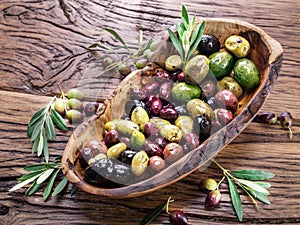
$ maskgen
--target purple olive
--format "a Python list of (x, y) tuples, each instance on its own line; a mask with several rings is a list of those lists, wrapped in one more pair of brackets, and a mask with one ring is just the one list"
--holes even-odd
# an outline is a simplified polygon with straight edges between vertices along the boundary
[(219, 205), (220, 201), (222, 196), (219, 190), (213, 190), (209, 192), (205, 200), (205, 207), (209, 208), (212, 207), (217, 207), (215, 206)]
[(200, 144), (199, 137), (196, 133), (187, 133), (185, 137), (186, 144), (188, 145), (189, 149), (193, 150), (193, 149), (197, 148)]
[(183, 155), (183, 150), (182, 146), (176, 143), (170, 143), (164, 148), (163, 152), (164, 158), (166, 161), (166, 162), (170, 164), (175, 162), (179, 160)]
[(79, 152), (78, 159), (81, 166), (81, 167), (85, 169), (88, 165), (88, 161), (96, 155), (96, 153), (94, 150), (93, 152), (91, 148), (82, 148)]
[(95, 102), (90, 102), (86, 104), (85, 103), (84, 110), (85, 114), (87, 115), (91, 115), (95, 114), (98, 109), (99, 105), (99, 103)]
[(282, 112), (279, 116), (279, 120), (283, 128), (290, 128), (292, 125), (293, 119), (292, 115), (288, 112), (284, 111), (286, 112)]
[(170, 98), (171, 94), (171, 90), (172, 86), (171, 82), (164, 82), (160, 85), (159, 94), (160, 98), (166, 99), (168, 100)]
[(257, 115), (255, 119), (262, 123), (269, 124), (276, 124), (278, 120), (278, 117), (276, 116), (277, 115), (271, 112), (264, 112), (260, 113), (259, 115)]
[(162, 158), (164, 157), (163, 150), (163, 149), (156, 144), (155, 143), (147, 142), (146, 142), (145, 146), (146, 152), (149, 157), (156, 156), (158, 156)]
[(130, 91), (130, 97), (131, 99), (135, 99), (140, 100), (146, 98), (146, 91), (142, 89), (134, 88)]
[(169, 218), (170, 222), (174, 225), (187, 225), (188, 223), (188, 218), (187, 216), (183, 211), (179, 210), (174, 210), (169, 214)]
[(131, 148), (131, 142), (129, 137), (127, 137), (123, 136), (119, 138), (119, 141), (124, 143), (128, 148)]
[(168, 107), (161, 109), (159, 113), (160, 117), (163, 119), (167, 120), (172, 121), (176, 120), (178, 116), (178, 112), (175, 109)]
[(200, 87), (202, 91), (202, 93), (201, 93), (203, 98), (209, 98), (215, 94), (216, 90), (216, 83), (211, 80), (205, 80), (200, 86)]
[(151, 110), (154, 115), (158, 115), (160, 111), (161, 110), (163, 105), (160, 99), (155, 99), (157, 100), (153, 100), (150, 109), (151, 107)]
[(180, 82), (184, 82), (185, 80), (185, 75), (183, 71), (181, 71), (177, 73), (177, 80)]
[(159, 82), (153, 82), (146, 84), (144, 87), (144, 89), (148, 95), (154, 95), (158, 93), (160, 85)]
[(167, 71), (163, 70), (158, 71), (155, 75), (157, 78), (164, 79), (170, 79), (171, 76), (170, 75)]
[(224, 108), (225, 108), (233, 112), (233, 113), (237, 110), (238, 104), (238, 99), (235, 94), (228, 90), (219, 90), (215, 96), (216, 101), (219, 106), (224, 106)]
[(101, 153), (106, 154), (107, 152), (107, 145), (106, 147), (105, 142), (100, 141), (102, 142), (100, 142), (96, 140), (93, 140), (89, 142), (86, 146), (87, 148), (91, 148), (91, 150), (95, 152), (95, 155)]
[(154, 142), (156, 144), (163, 149), (164, 149), (169, 142), (165, 139), (161, 137), (157, 138), (156, 138)]
[(215, 109), (214, 111), (216, 118), (222, 125), (226, 125), (233, 120), (233, 116), (232, 112), (228, 110), (223, 108), (218, 108), (220, 109)]
[(151, 122), (147, 122), (144, 126), (144, 132), (146, 137), (149, 138), (154, 137), (158, 137), (160, 133), (160, 131), (158, 127), (155, 123)]
[(117, 130), (110, 130), (105, 136), (104, 141), (106, 146), (110, 147), (118, 143), (119, 141), (119, 134)]
[(150, 156), (149, 163), (150, 169), (154, 172), (159, 172), (167, 167), (166, 166), (165, 160), (158, 156), (152, 156), (151, 158)]

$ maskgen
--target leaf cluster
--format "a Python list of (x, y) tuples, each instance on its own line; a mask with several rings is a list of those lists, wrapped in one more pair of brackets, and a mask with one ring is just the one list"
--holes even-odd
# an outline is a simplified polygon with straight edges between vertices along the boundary
[(178, 52), (180, 56), (182, 59), (184, 65), (187, 63), (192, 56), (200, 42), (205, 28), (206, 22), (204, 21), (200, 24), (196, 25), (196, 19), (195, 15), (191, 21), (189, 18), (189, 16), (187, 11), (184, 5), (182, 7), (182, 14), (181, 19), (182, 21), (178, 24), (176, 24), (176, 30), (178, 34), (178, 37), (169, 27), (168, 31), (171, 41), (173, 45)]

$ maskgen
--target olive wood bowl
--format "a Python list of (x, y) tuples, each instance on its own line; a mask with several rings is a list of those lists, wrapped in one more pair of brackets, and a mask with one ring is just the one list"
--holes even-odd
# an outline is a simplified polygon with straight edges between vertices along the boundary
[[(245, 129), (255, 116), (266, 100), (274, 83), (278, 76), (278, 72), (281, 67), (283, 50), (280, 44), (272, 38), (261, 29), (251, 24), (241, 21), (228, 19), (206, 18), (206, 27), (204, 33), (209, 33), (215, 35), (223, 45), (227, 37), (233, 34), (237, 34), (246, 38), (250, 43), (251, 47), (251, 51), (248, 56), (257, 66), (261, 73), (261, 81), (259, 86), (254, 90), (245, 94), (239, 101), (239, 106), (234, 119), (229, 124), (212, 135), (197, 148), (184, 155), (182, 158), (157, 174), (143, 181), (125, 186), (110, 188), (112, 187), (97, 187), (88, 183), (83, 180), (83, 170), (76, 159), (80, 147), (84, 146), (91, 140), (103, 140), (103, 128), (105, 123), (110, 120), (121, 117), (124, 112), (124, 106), (129, 97), (127, 93), (132, 87), (139, 87), (151, 77), (143, 76), (143, 72), (139, 70), (133, 72), (124, 79), (120, 83), (110, 98), (104, 101), (103, 107), (93, 116), (87, 121), (79, 125), (70, 137), (63, 154), (62, 161), (62, 169), (68, 180), (76, 185), (81, 189), (89, 193), (102, 196), (109, 196), (119, 198), (125, 198), (134, 197), (149, 193), (172, 184), (204, 166), (212, 159), (227, 145)], [(163, 37), (163, 43), (158, 50), (155, 59), (159, 62), (164, 62), (167, 56), (172, 54), (168, 35), (165, 33)]]

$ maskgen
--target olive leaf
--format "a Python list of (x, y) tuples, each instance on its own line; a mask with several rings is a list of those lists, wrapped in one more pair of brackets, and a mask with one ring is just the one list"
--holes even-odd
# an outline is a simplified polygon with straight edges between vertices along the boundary
[(52, 196), (55, 196), (62, 192), (67, 185), (68, 183), (68, 181), (66, 177), (64, 177), (54, 190), (52, 194)]
[(169, 29), (167, 29), (172, 43), (175, 48), (178, 52), (182, 59), (184, 56), (184, 52), (182, 51), (184, 51), (180, 41), (179, 40), (176, 35), (172, 30), (168, 28)]
[(254, 180), (258, 181), (259, 180), (266, 180), (274, 177), (275, 175), (273, 173), (261, 170), (236, 170), (234, 171), (230, 171), (231, 174), (236, 177), (241, 179)]
[(52, 175), (50, 178), (50, 179), (44, 191), (43, 197), (44, 201), (46, 201), (50, 195), (52, 189), (54, 185), (55, 180), (57, 176), (60, 171), (60, 169), (57, 169)]
[(269, 191), (260, 185), (259, 185), (254, 182), (248, 180), (240, 179), (236, 179), (237, 182), (243, 184), (243, 185), (252, 189), (257, 192), (260, 192), (262, 194), (267, 195), (265, 196), (270, 195)]
[(125, 42), (118, 33), (114, 30), (110, 28), (105, 27), (103, 28), (102, 29), (110, 33), (111, 34), (119, 41), (127, 48), (127, 46)]
[(243, 216), (243, 212), (242, 203), (240, 196), (235, 185), (228, 176), (226, 176), (228, 181), (230, 194), (232, 203), (237, 216), (240, 222), (241, 221), (242, 221)]
[(50, 111), (50, 115), (54, 123), (59, 129), (64, 131), (68, 129), (66, 123), (65, 124), (64, 120), (58, 112), (53, 108), (51, 108)]
[(30, 195), (28, 196), (32, 195), (38, 191), (41, 185), (42, 184), (37, 184), (36, 181), (32, 183), (30, 187), (29, 187), (25, 193), (25, 195)]

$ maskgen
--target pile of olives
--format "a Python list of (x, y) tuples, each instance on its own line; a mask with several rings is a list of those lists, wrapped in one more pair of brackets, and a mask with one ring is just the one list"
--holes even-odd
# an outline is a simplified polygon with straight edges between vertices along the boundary
[[(124, 115), (120, 118), (109, 121), (104, 125), (104, 138), (101, 142), (93, 140), (86, 146), (80, 150), (79, 159), (81, 165), (84, 169), (84, 179), (88, 182), (95, 185), (114, 184), (129, 184), (146, 179), (161, 171), (180, 159), (186, 154), (196, 148), (212, 134), (232, 121), (238, 108), (238, 103), (244, 92), (256, 88), (260, 82), (260, 72), (254, 63), (246, 57), (251, 50), (249, 42), (241, 36), (233, 35), (227, 38), (224, 49), (220, 49), (221, 44), (217, 38), (209, 33), (202, 37), (197, 53), (185, 64), (179, 55), (171, 55), (166, 59), (164, 68), (157, 69), (153, 75), (151, 81), (140, 88), (131, 88), (129, 95), (129, 99), (125, 106)], [(145, 76), (149, 75), (145, 70)]]

